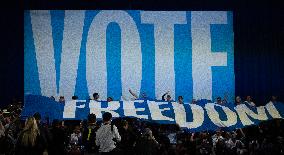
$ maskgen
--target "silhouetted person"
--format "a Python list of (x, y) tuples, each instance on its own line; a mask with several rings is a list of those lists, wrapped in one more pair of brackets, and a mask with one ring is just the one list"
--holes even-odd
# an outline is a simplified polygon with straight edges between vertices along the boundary
[(276, 103), (277, 101), (277, 96), (272, 96), (270, 101), (273, 103)]
[(256, 106), (254, 102), (252, 100), (251, 96), (247, 96), (246, 99), (247, 100), (243, 103), (245, 103), (250, 106), (253, 107), (255, 107)]
[(47, 152), (48, 147), (48, 143), (50, 143), (51, 139), (50, 140), (50, 135), (49, 131), (47, 127), (43, 126), (43, 124), (41, 124), (41, 117), (40, 113), (36, 112), (33, 116), (35, 118), (39, 131), (39, 135), (41, 138), (39, 139), (42, 139), (42, 144), (45, 152), (46, 150)]
[(53, 96), (51, 96), (50, 99), (55, 101), (55, 97)]
[(126, 120), (122, 120), (121, 124), (122, 128), (119, 131), (120, 136), (121, 136), (120, 149), (122, 149), (122, 154), (129, 155), (135, 154), (134, 153), (134, 149), (133, 149), (136, 138), (135, 134), (129, 129), (129, 126), (127, 121)]
[(108, 97), (107, 100), (107, 102), (109, 102), (113, 101), (113, 98), (112, 97)]
[(59, 101), (61, 103), (65, 103), (65, 99), (64, 96), (60, 96)]
[(108, 112), (105, 112), (103, 115), (103, 123), (96, 133), (96, 145), (99, 146), (99, 152), (103, 154), (114, 154), (116, 150), (115, 150), (117, 142), (121, 141), (121, 138), (117, 128), (114, 124), (111, 124), (112, 114)]
[(77, 100), (78, 98), (78, 96), (74, 95), (73, 97), (72, 95), (72, 100)]
[[(167, 101), (170, 102), (171, 100), (171, 96), (169, 95), (169, 91), (167, 91), (164, 95), (163, 93), (162, 99), (163, 101)], [(165, 98), (166, 95), (166, 100)]]
[(16, 155), (42, 155), (45, 150), (45, 143), (40, 134), (36, 121), (34, 117), (29, 117), (26, 122), (23, 130), (19, 135), (16, 145), (15, 152)]
[(158, 153), (159, 145), (159, 144), (155, 139), (153, 135), (151, 130), (148, 128), (146, 128), (141, 138), (137, 140), (136, 149), (135, 151), (137, 155), (156, 155)]
[(242, 104), (242, 101), (240, 96), (237, 96), (235, 99), (235, 105), (239, 105)]
[(84, 128), (82, 138), (83, 145), (85, 146), (85, 150), (86, 150), (85, 154), (89, 154), (98, 153), (98, 147), (97, 147), (95, 142), (96, 140), (96, 133), (99, 127), (97, 126), (96, 121), (96, 115), (94, 114), (89, 114), (88, 117), (87, 124)]
[(180, 104), (184, 104), (183, 100), (183, 96), (178, 96), (178, 103)]
[(99, 94), (98, 93), (94, 93), (93, 96), (94, 100), (97, 101), (98, 101), (99, 97)]
[(65, 139), (66, 137), (65, 132), (62, 127), (62, 122), (56, 119), (54, 121), (53, 119), (52, 125), (52, 129), (50, 131), (50, 135), (51, 133), (52, 140), (50, 144), (50, 149), (49, 154), (59, 155), (64, 154), (64, 145)]

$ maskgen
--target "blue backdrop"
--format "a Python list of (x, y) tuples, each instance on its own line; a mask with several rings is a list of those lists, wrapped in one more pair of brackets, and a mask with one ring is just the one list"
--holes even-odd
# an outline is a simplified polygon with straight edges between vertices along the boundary
[(68, 100), (75, 94), (81, 99), (85, 99), (97, 91), (104, 101), (108, 95), (118, 100), (123, 96), (129, 97), (128, 88), (132, 90), (139, 95), (144, 92), (151, 98), (160, 99), (164, 92), (169, 91), (175, 100), (180, 95), (184, 96), (185, 101), (189, 101), (193, 98), (215, 100), (217, 96), (225, 97), (232, 102), (234, 98), (234, 64), (232, 12), (222, 11), (195, 11), (191, 12), (179, 11), (88, 11), (25, 11), (24, 20), (24, 94), (30, 94), (57, 97), (63, 95)]

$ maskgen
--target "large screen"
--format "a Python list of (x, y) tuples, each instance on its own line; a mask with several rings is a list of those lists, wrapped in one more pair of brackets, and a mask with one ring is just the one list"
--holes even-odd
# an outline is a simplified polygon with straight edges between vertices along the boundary
[(146, 94), (150, 98), (159, 100), (167, 90), (175, 101), (181, 95), (187, 103), (193, 99), (202, 99), (215, 100), (218, 96), (225, 97), (231, 102), (234, 97), (234, 71), (233, 26), (232, 12), (228, 11), (149, 11), (133, 10), (129, 11), (111, 10), (30, 10), (26, 10), (24, 16), (24, 82), (25, 94), (60, 97), (64, 95), (66, 100), (70, 100), (74, 94), (81, 99), (89, 98), (95, 92), (99, 93), (101, 101), (110, 96), (115, 100), (120, 100), (124, 95), (124, 98), (132, 98), (129, 89), (139, 95)]

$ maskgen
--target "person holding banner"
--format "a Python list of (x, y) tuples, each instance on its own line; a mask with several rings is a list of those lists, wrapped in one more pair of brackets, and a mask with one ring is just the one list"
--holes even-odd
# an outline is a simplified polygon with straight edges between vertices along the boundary
[(129, 93), (133, 96), (129, 99), (128, 99), (124, 96), (122, 94), (121, 99), (121, 100), (125, 101), (129, 101), (129, 100), (133, 101), (138, 99), (139, 98), (137, 94), (135, 93), (130, 89), (129, 88)]
[(242, 104), (242, 101), (240, 96), (236, 96), (235, 101), (235, 105), (238, 105)]
[(129, 88), (129, 93), (135, 98), (133, 99), (138, 99), (139, 98), (137, 94), (136, 94), (130, 89)]
[(72, 100), (77, 100), (78, 98), (78, 96), (74, 95), (73, 97), (72, 95)]
[(93, 96), (93, 97), (95, 101), (100, 101), (98, 100), (99, 98), (99, 94), (98, 93), (94, 93)]
[(60, 96), (59, 101), (59, 103), (65, 103), (65, 99), (64, 96)]
[(270, 102), (275, 103), (279, 102), (277, 100), (277, 96), (271, 96), (271, 98)]
[(197, 100), (196, 99), (192, 99), (191, 104), (197, 104)]
[(107, 100), (107, 102), (109, 102), (113, 101), (113, 98), (112, 97), (108, 97)]
[[(163, 101), (167, 101), (168, 102), (172, 101), (171, 98), (170, 94), (169, 96), (169, 91), (167, 91), (164, 95), (163, 93), (162, 99)], [(166, 95), (166, 100), (165, 98)]]
[(180, 104), (184, 104), (183, 100), (183, 96), (178, 96), (178, 103)]
[(130, 88), (129, 90), (130, 94), (135, 98), (132, 99), (136, 100), (140, 99), (144, 100), (148, 99), (147, 96), (147, 95), (144, 91), (141, 95), (141, 97), (138, 97), (138, 95), (134, 93)]
[(251, 96), (247, 96), (246, 99), (246, 101), (244, 103), (252, 107), (255, 107), (256, 106), (254, 102), (252, 101), (252, 97)]
[[(141, 99), (142, 100), (148, 100), (146, 99), (153, 100), (148, 98), (146, 93), (144, 91), (141, 95), (141, 97), (140, 97), (130, 89), (129, 88), (129, 93), (133, 96), (129, 99), (132, 101)], [(125, 97), (125, 96), (121, 96), (121, 100), (128, 101), (130, 100)]]
[(217, 97), (217, 99), (216, 103), (220, 105), (223, 105), (223, 101), (222, 101), (221, 97)]

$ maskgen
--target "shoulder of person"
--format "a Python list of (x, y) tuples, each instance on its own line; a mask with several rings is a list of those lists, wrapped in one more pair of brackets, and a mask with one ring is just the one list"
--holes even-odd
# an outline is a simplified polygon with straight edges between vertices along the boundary
[(114, 124), (112, 124), (113, 128), (117, 128), (118, 127)]

